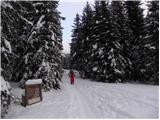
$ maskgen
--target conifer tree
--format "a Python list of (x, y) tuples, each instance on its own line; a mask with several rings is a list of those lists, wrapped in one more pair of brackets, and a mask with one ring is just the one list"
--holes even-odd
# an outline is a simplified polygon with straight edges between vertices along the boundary
[(135, 81), (138, 80), (142, 82), (144, 82), (143, 76), (143, 72), (145, 67), (144, 62), (145, 61), (144, 56), (144, 43), (143, 39), (144, 29), (144, 24), (143, 9), (140, 7), (141, 3), (140, 1), (126, 1), (126, 10), (128, 17), (128, 23), (129, 27), (131, 30), (131, 36), (130, 34), (131, 41), (129, 42), (129, 46), (131, 51), (129, 56), (128, 56), (132, 63), (132, 71), (131, 69), (132, 74), (131, 78)]
[[(157, 2), (153, 2), (149, 9), (150, 11), (145, 21), (147, 24), (144, 28), (144, 23), (143, 10), (141, 7), (141, 1), (127, 1), (123, 2), (119, 1), (112, 1), (111, 3), (104, 1), (96, 1), (93, 10), (88, 3), (84, 9), (80, 26), (78, 29), (80, 31), (78, 39), (76, 39), (75, 45), (77, 49), (76, 53), (80, 53), (77, 56), (75, 63), (78, 62), (76, 70), (83, 70), (86, 78), (90, 78), (95, 79), (99, 81), (105, 82), (105, 80), (109, 80), (109, 82), (116, 82), (117, 80), (122, 82), (134, 80), (135, 81), (146, 82), (145, 78), (148, 80), (157, 84), (153, 79), (158, 77), (158, 68), (152, 66), (158, 66), (159, 62), (156, 62), (158, 57), (157, 53), (158, 47), (153, 45), (158, 45), (157, 39), (158, 27), (156, 26), (158, 22), (158, 11)], [(153, 14), (153, 10), (155, 14)]]
[(99, 34), (101, 34), (101, 31), (100, 30), (102, 26), (100, 21), (102, 20), (101, 12), (100, 7), (100, 2), (98, 1), (96, 1), (94, 6), (93, 15), (93, 25), (91, 33), (92, 45), (91, 43), (92, 47), (89, 49), (91, 49), (90, 62), (88, 64), (88, 69), (90, 70), (90, 74), (91, 78), (96, 79), (100, 78), (99, 77), (99, 73), (100, 75), (99, 71), (98, 66), (99, 68), (99, 61), (100, 61), (98, 49), (99, 45), (99, 43), (98, 43), (100, 39), (99, 38)]
[(159, 67), (158, 69), (159, 63), (159, 2), (157, 1), (153, 1), (148, 3), (148, 12), (147, 16), (145, 20), (145, 36), (144, 34), (145, 48), (145, 65), (146, 67), (144, 73), (145, 71), (145, 79), (147, 79), (147, 83), (148, 82), (152, 84), (159, 84), (159, 77), (158, 79), (159, 73)]
[(130, 73), (131, 62), (129, 58), (128, 57), (130, 52), (129, 44), (128, 44), (130, 40), (131, 31), (127, 24), (127, 17), (125, 13), (125, 10), (123, 2), (119, 1), (112, 1), (110, 8), (111, 9), (112, 17), (113, 30), (114, 34), (114, 39), (116, 40), (114, 44), (115, 44), (116, 49), (118, 57), (117, 55), (118, 64), (117, 65), (119, 72), (124, 73), (122, 74), (121, 74), (118, 73), (119, 80), (121, 77), (121, 82), (125, 81), (125, 80), (129, 79)]
[(62, 73), (61, 69), (62, 59), (62, 52), (61, 54), (62, 46), (62, 35), (60, 21), (63, 18), (58, 14), (60, 14), (57, 10), (58, 2), (54, 1), (16, 1), (4, 1), (2, 9), (3, 12), (2, 17), (2, 33), (4, 33), (3, 38), (7, 38), (11, 43), (13, 53), (15, 53), (18, 57), (10, 61), (13, 62), (13, 73), (11, 73), (11, 79), (17, 81), (25, 81), (29, 79), (40, 78), (43, 80), (43, 84), (44, 88), (48, 90), (52, 88), (59, 88), (59, 83), (58, 83), (61, 79)]
[(61, 54), (62, 46), (62, 42), (60, 22), (60, 17), (57, 11), (56, 10), (58, 2), (47, 1), (43, 1), (41, 2), (33, 2), (33, 5), (37, 11), (37, 13), (35, 16), (37, 20), (34, 25), (31, 31), (28, 41), (30, 45), (30, 48), (28, 48), (28, 52), (24, 55), (24, 59), (26, 66), (25, 73), (23, 74), (24, 78), (24, 79), (35, 78), (42, 78), (44, 84), (43, 85), (46, 90), (50, 90), (51, 88), (55, 88), (56, 90), (59, 86), (59, 83), (58, 83), (61, 79), (62, 58)]
[(91, 59), (90, 58), (91, 55), (92, 41), (91, 37), (93, 33), (93, 12), (91, 7), (89, 3), (87, 1), (85, 8), (83, 10), (81, 27), (82, 35), (81, 33), (82, 37), (82, 50), (83, 48), (82, 55), (82, 64), (83, 64), (82, 66), (85, 78), (89, 78), (90, 74), (89, 76), (90, 69), (89, 71), (89, 63)]
[[(23, 13), (24, 13), (24, 8), (23, 10), (20, 4), (20, 3), (21, 2), (6, 1), (2, 2), (2, 9), (1, 7), (2, 13), (2, 37), (2, 41), (6, 39), (10, 44), (10, 49), (12, 50), (12, 54), (8, 54), (9, 58), (13, 58), (14, 59), (10, 59), (9, 62), (10, 63), (8, 67), (4, 67), (4, 66), (8, 64), (4, 61), (3, 60), (6, 57), (2, 57), (2, 61), (3, 64), (2, 69), (4, 69), (3, 73), (4, 71), (4, 73), (8, 71), (9, 69), (9, 71), (10, 77), (7, 77), (6, 79), (7, 74), (3, 74), (3, 77), (7, 80), (15, 80), (19, 79), (19, 74), (24, 70), (20, 70), (16, 71), (16, 67), (19, 62), (21, 61), (21, 57), (23, 56), (23, 52), (26, 50), (27, 44), (25, 41), (26, 34), (29, 30), (30, 26), (31, 28), (31, 23), (20, 14)], [(13, 77), (15, 73), (16, 77)], [(5, 69), (9, 68), (6, 71)], [(15, 24), (16, 23), (18, 24)], [(3, 53), (2, 54), (3, 56)]]
[(80, 17), (78, 13), (77, 12), (76, 17), (74, 20), (74, 24), (72, 32), (73, 32), (72, 35), (72, 37), (70, 45), (71, 53), (70, 51), (71, 57), (71, 68), (73, 69), (80, 70), (80, 58), (82, 57), (80, 57), (82, 53), (81, 52), (81, 43), (80, 39), (81, 41), (80, 37), (81, 33), (80, 28), (81, 30)]
[(108, 79), (110, 82), (113, 80), (112, 76), (113, 78), (114, 69), (111, 68), (115, 66), (115, 60), (113, 61), (111, 60), (115, 58), (114, 57), (113, 44), (112, 45), (113, 39), (112, 35), (113, 33), (112, 28), (111, 13), (109, 9), (109, 3), (104, 1), (101, 1), (100, 4), (100, 16), (102, 17), (100, 22), (99, 22), (101, 27), (100, 27), (99, 31), (100, 30), (98, 45), (98, 49), (99, 65), (99, 81), (101, 81), (103, 82)]

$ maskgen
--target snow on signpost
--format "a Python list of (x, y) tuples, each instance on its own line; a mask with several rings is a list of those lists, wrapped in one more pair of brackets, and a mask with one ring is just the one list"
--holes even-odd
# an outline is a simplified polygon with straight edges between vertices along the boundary
[(23, 103), (24, 106), (29, 105), (42, 101), (42, 92), (41, 88), (42, 80), (40, 79), (30, 79), (26, 81), (25, 86), (25, 93), (26, 94), (22, 95), (22, 99)]

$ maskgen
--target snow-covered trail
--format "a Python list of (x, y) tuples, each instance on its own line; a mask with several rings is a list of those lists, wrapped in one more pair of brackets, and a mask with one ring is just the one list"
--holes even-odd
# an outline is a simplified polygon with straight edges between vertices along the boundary
[(90, 100), (89, 102), (86, 95), (85, 97), (82, 92), (79, 90), (77, 82), (75, 85), (70, 85), (68, 79), (70, 78), (65, 77), (68, 75), (64, 75), (67, 73), (64, 73), (63, 79), (65, 84), (66, 89), (67, 88), (66, 90), (68, 90), (69, 96), (70, 102), (69, 100), (69, 105), (68, 112), (69, 118), (96, 118), (94, 117), (98, 118), (97, 114), (96, 116), (95, 113), (96, 111), (92, 108), (90, 104), (91, 104)]
[[(112, 84), (95, 82), (87, 80), (84, 80), (76, 76), (74, 85), (70, 85), (68, 75), (68, 71), (66, 70), (63, 75), (62, 82), (60, 90), (53, 90), (49, 92), (43, 92), (43, 101), (39, 103), (29, 106), (25, 107), (17, 106), (13, 105), (9, 113), (5, 118), (150, 118), (155, 119), (153, 118), (158, 118), (158, 86), (145, 85), (131, 84)], [(16, 88), (12, 90), (16, 93), (20, 93), (20, 89)]]
[[(77, 83), (77, 80), (75, 85), (70, 85), (68, 74), (68, 72), (64, 72), (62, 79), (63, 83), (61, 85), (61, 90), (53, 90), (49, 92), (44, 92), (43, 95), (43, 101), (39, 103), (28, 106), (26, 108), (19, 106), (12, 105), (10, 112), (6, 117), (7, 118), (99, 118), (101, 117), (94, 113), (98, 112), (94, 109), (93, 108), (90, 102), (90, 101), (87, 100), (87, 96), (84, 96), (82, 92), (79, 89), (78, 85), (80, 85), (80, 83)], [(17, 88), (13, 89), (14, 92), (19, 93), (17, 96), (22, 97), (20, 96), (21, 92), (21, 89)]]

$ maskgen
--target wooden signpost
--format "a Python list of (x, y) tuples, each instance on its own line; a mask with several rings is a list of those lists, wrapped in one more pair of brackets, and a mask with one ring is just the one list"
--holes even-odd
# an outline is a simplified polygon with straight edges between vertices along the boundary
[(22, 95), (22, 102), (23, 106), (29, 105), (42, 101), (42, 92), (41, 88), (42, 80), (40, 79), (35, 79), (31, 80), (27, 80), (25, 84), (25, 93), (26, 94)]

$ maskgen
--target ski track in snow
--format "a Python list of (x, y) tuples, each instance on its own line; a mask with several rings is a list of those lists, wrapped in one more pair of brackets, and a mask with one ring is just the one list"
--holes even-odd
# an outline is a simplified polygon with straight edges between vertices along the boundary
[[(112, 84), (95, 82), (88, 80), (84, 80), (80, 78), (75, 78), (75, 84), (70, 86), (68, 75), (68, 71), (65, 71), (63, 75), (61, 86), (61, 90), (52, 90), (49, 92), (43, 92), (43, 101), (39, 103), (28, 106), (26, 108), (18, 105), (12, 105), (8, 115), (6, 115), (6, 118), (145, 118), (150, 118), (154, 119), (159, 117), (158, 114), (158, 86), (143, 85), (129, 84)], [(18, 94), (21, 89), (13, 87), (13, 91)], [(16, 95), (19, 96), (21, 95)]]
[[(70, 85), (68, 81), (69, 80), (65, 81), (66, 87), (68, 91), (70, 100), (69, 102), (69, 106), (68, 111), (69, 118), (93, 118), (97, 117), (96, 118), (98, 117), (93, 114), (95, 114), (95, 110), (93, 113), (93, 109), (90, 108), (92, 108), (89, 103), (91, 102), (89, 100), (88, 102), (87, 96), (83, 96), (83, 92), (82, 94), (77, 86), (78, 86), (77, 84), (73, 85)], [(67, 75), (63, 76), (66, 77), (66, 76)]]

